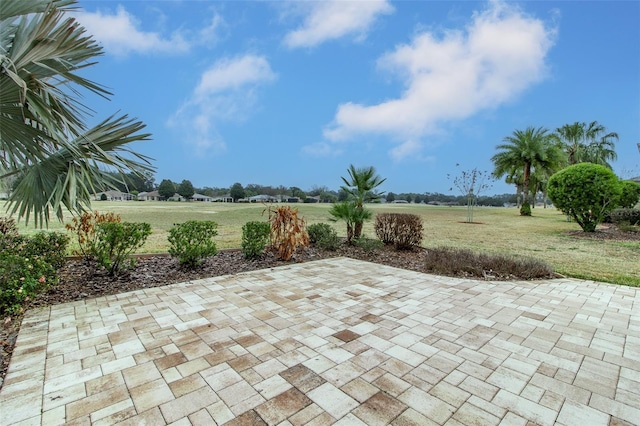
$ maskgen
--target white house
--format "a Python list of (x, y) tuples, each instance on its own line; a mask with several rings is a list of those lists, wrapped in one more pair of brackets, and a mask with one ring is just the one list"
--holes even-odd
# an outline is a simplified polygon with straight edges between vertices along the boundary
[(233, 198), (229, 195), (223, 195), (225, 196), (220, 196), (212, 197), (211, 201), (214, 202), (223, 202), (228, 203), (226, 202), (233, 203)]
[(193, 201), (206, 202), (212, 202), (213, 198), (202, 194), (195, 193), (192, 198)]
[(140, 201), (159, 201), (160, 197), (158, 191), (153, 191), (149, 192), (142, 192), (138, 194), (137, 199)]
[(249, 202), (253, 203), (262, 202), (276, 202), (278, 201), (276, 197), (270, 196), (265, 194), (261, 194), (259, 195), (253, 196), (248, 198)]
[(94, 200), (99, 201), (103, 200), (106, 201), (130, 201), (135, 199), (135, 196), (132, 194), (126, 193), (116, 190), (108, 190), (110, 191), (105, 191), (94, 194)]

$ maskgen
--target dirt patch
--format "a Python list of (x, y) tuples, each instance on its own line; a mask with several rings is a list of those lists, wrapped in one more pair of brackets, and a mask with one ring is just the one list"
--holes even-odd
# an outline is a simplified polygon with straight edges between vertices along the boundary
[(638, 229), (634, 231), (623, 231), (612, 225), (605, 225), (600, 227), (593, 232), (584, 232), (580, 230), (569, 231), (564, 234), (575, 238), (593, 240), (612, 240), (626, 242), (640, 242), (640, 227), (634, 227)]

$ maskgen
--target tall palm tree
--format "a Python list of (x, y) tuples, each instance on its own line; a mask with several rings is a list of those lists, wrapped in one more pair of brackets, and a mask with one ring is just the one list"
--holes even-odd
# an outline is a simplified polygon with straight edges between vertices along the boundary
[(541, 127), (529, 127), (523, 131), (518, 129), (511, 135), (504, 138), (504, 143), (497, 146), (499, 152), (491, 158), (495, 168), (493, 174), (497, 178), (501, 178), (506, 175), (511, 181), (521, 169), (521, 182), (518, 178), (518, 183), (521, 183), (523, 191), (523, 205), (520, 211), (521, 215), (530, 215), (530, 204), (529, 195), (531, 188), (532, 173), (540, 176), (544, 174), (549, 175), (560, 169), (565, 161), (565, 157), (557, 142), (557, 138), (546, 129)]
[(603, 165), (611, 169), (610, 161), (614, 161), (618, 158), (615, 149), (615, 141), (619, 140), (618, 134), (614, 132), (608, 132), (604, 126), (595, 121), (588, 124), (583, 122), (576, 122), (572, 124), (567, 124), (555, 130), (563, 145), (568, 157), (568, 163), (571, 165), (583, 162), (591, 162), (597, 164)]
[(89, 130), (85, 123), (91, 109), (81, 102), (82, 92), (86, 91), (107, 98), (110, 94), (104, 87), (79, 75), (78, 71), (95, 64), (95, 58), (102, 55), (102, 49), (76, 20), (66, 16), (68, 11), (73, 10), (76, 0), (3, 0), (0, 10), (0, 131), (0, 179), (17, 177), (20, 181), (10, 196), (10, 214), (17, 213), (28, 221), (32, 213), (36, 226), (48, 224), (52, 210), (61, 221), (65, 207), (72, 212), (81, 212), (90, 205), (91, 194), (115, 185), (118, 180), (111, 172), (115, 170), (121, 175), (129, 171), (139, 174), (153, 171), (149, 158), (133, 151), (125, 146), (132, 141), (149, 140), (150, 134), (140, 132), (145, 126), (140, 122), (125, 116), (111, 116)]
[[(379, 200), (383, 194), (375, 189), (387, 180), (378, 176), (374, 167), (357, 168), (352, 165), (348, 168), (349, 178), (341, 177), (345, 185), (340, 188), (349, 195), (348, 203), (353, 203), (353, 209), (348, 209), (342, 206), (342, 210), (336, 210), (336, 213), (341, 212), (344, 214), (348, 213), (352, 215), (353, 229), (353, 238), (360, 238), (364, 221), (372, 216), (364, 207), (365, 203)], [(345, 218), (334, 215), (337, 218), (343, 219)]]

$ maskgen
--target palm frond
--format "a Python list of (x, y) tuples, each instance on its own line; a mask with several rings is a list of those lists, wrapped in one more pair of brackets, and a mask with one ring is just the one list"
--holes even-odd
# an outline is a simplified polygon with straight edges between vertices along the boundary
[(50, 219), (50, 212), (54, 211), (58, 219), (63, 220), (64, 208), (75, 213), (81, 213), (90, 205), (92, 194), (96, 193), (96, 184), (100, 184), (100, 191), (107, 187), (114, 188), (118, 180), (108, 171), (115, 170), (122, 174), (129, 170), (141, 175), (153, 170), (149, 157), (135, 152), (124, 146), (130, 142), (149, 140), (150, 133), (138, 133), (145, 125), (126, 116), (116, 118), (110, 117), (69, 143), (74, 149), (62, 147), (42, 161), (13, 171), (22, 173), (23, 177), (10, 197), (8, 209), (11, 214), (17, 213), (21, 217), (25, 217), (27, 224), (32, 214), (36, 226), (47, 225)]

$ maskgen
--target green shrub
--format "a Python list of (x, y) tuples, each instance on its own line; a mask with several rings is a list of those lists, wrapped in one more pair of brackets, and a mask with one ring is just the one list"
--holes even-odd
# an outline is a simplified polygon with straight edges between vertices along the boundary
[(69, 237), (65, 234), (53, 232), (39, 232), (25, 240), (25, 251), (33, 255), (37, 255), (42, 257), (44, 261), (48, 263), (57, 269), (62, 267), (65, 262), (66, 251), (69, 241)]
[(173, 257), (177, 257), (181, 265), (189, 267), (193, 267), (198, 265), (207, 257), (214, 256), (217, 252), (217, 247), (213, 237), (218, 236), (217, 227), (217, 223), (212, 221), (198, 221), (192, 220), (179, 224), (175, 224), (169, 231), (169, 235), (168, 240), (170, 244), (169, 252)]
[[(146, 240), (151, 233), (151, 226), (147, 223), (115, 222), (105, 222), (97, 224), (95, 232), (96, 234), (96, 242), (94, 248), (96, 259), (99, 265), (107, 269), (112, 276), (118, 275), (121, 271), (127, 267), (125, 263), (130, 254), (143, 245)], [(135, 259), (130, 259), (128, 267), (133, 267), (135, 264)]]
[(1, 250), (0, 255), (0, 296), (0, 316), (3, 317), (7, 314), (13, 314), (19, 312), (25, 302), (36, 295), (43, 290), (49, 285), (57, 282), (57, 277), (55, 268), (38, 256), (25, 256), (24, 253), (19, 253), (8, 250)]
[(550, 177), (547, 186), (548, 195), (558, 209), (570, 216), (578, 223), (585, 232), (593, 232), (598, 224), (602, 222), (608, 212), (615, 208), (621, 194), (621, 188), (617, 176), (610, 170), (603, 166), (590, 163), (580, 163), (568, 167), (556, 173)]
[(73, 233), (78, 243), (79, 250), (73, 250), (73, 254), (82, 256), (85, 261), (94, 260), (96, 257), (95, 247), (96, 243), (96, 229), (99, 224), (104, 223), (121, 222), (121, 217), (113, 212), (101, 213), (95, 211), (93, 212), (85, 212), (79, 217), (73, 217), (71, 223), (65, 225), (65, 228)]
[(626, 208), (619, 208), (611, 211), (609, 215), (611, 219), (611, 222), (617, 225), (623, 224), (630, 225), (640, 225), (640, 209)]
[(307, 229), (309, 236), (310, 242), (314, 244), (318, 247), (325, 250), (335, 250), (338, 248), (340, 240), (335, 229), (328, 224), (324, 223), (316, 223), (308, 226)]
[(360, 248), (367, 253), (370, 254), (384, 247), (384, 243), (378, 239), (368, 238), (363, 235), (358, 238), (354, 238), (352, 241), (354, 245)]
[(621, 194), (618, 203), (618, 207), (632, 209), (640, 202), (640, 184), (633, 181), (621, 181), (620, 184)]
[(520, 215), (523, 216), (531, 216), (532, 214), (531, 207), (528, 201), (524, 201), (520, 209)]
[(254, 259), (260, 257), (263, 253), (268, 243), (271, 229), (270, 222), (251, 221), (242, 226), (242, 240), (241, 247), (243, 255), (248, 259)]
[(423, 227), (421, 218), (417, 215), (413, 214), (393, 213), (381, 213), (376, 216), (376, 221), (374, 228), (377, 236), (386, 245), (394, 244), (397, 250), (403, 250), (409, 249), (415, 246), (419, 246), (422, 241), (423, 235)]
[(21, 236), (17, 234), (3, 235), (0, 239), (0, 315), (16, 313), (20, 311), (25, 302), (39, 293), (58, 280), (56, 269), (63, 265), (68, 238), (64, 234), (41, 232), (31, 237)]

